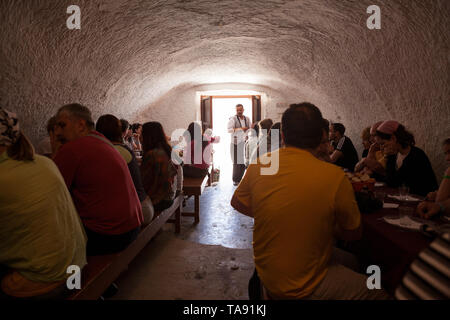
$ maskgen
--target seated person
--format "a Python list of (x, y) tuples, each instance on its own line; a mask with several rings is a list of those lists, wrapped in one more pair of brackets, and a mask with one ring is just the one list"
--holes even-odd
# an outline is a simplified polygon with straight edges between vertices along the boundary
[(350, 138), (344, 135), (345, 131), (344, 125), (340, 123), (334, 123), (330, 125), (330, 137), (334, 150), (330, 156), (331, 162), (341, 167), (350, 171), (353, 171), (358, 160), (358, 155), (356, 150)]
[(95, 131), (90, 111), (87, 107), (77, 104), (69, 104), (60, 108), (57, 114), (57, 123), (55, 131), (58, 140), (62, 144), (59, 148), (54, 159), (63, 176), (85, 228), (88, 239), (87, 248), (87, 255), (98, 255), (114, 253), (125, 249), (138, 235), (143, 218), (140, 202), (126, 163), (111, 143), (101, 134)]
[(68, 291), (66, 289), (67, 267), (74, 264), (81, 269), (86, 265), (86, 236), (79, 217), (63, 179), (53, 161), (44, 156), (36, 155), (30, 142), (20, 130), (16, 115), (0, 108), (0, 266), (5, 268), (5, 274), (0, 274), (1, 287), (0, 298), (32, 298), (49, 299), (64, 298)]
[(450, 236), (449, 232), (442, 232), (424, 250), (419, 253), (404, 275), (402, 282), (395, 291), (395, 298), (399, 300), (438, 300), (445, 301), (450, 299), (450, 288), (448, 272), (449, 268)]
[(96, 130), (110, 140), (116, 150), (119, 152), (126, 162), (130, 173), (138, 196), (141, 203), (143, 216), (144, 218), (143, 224), (147, 224), (151, 222), (154, 214), (153, 204), (143, 188), (140, 170), (135, 154), (123, 143), (122, 136), (121, 124), (120, 120), (113, 115), (109, 114), (100, 117), (97, 121), (96, 126)]
[(256, 122), (248, 132), (247, 137), (248, 137), (244, 145), (244, 162), (246, 169), (249, 165), (251, 160), (251, 157), (257, 148), (258, 147), (259, 133), (259, 122)]
[(317, 159), (315, 155), (324, 135), (324, 123), (320, 110), (310, 103), (292, 104), (282, 115), (282, 138), (285, 146), (272, 154), (279, 153), (279, 170), (273, 175), (260, 174), (264, 165), (260, 163), (251, 164), (233, 196), (230, 204), (238, 211), (254, 219), (253, 239), (254, 259), (257, 272), (270, 297), (274, 299), (383, 299), (387, 297), (383, 290), (368, 290), (367, 285), (367, 276), (357, 273), (358, 266), (353, 256), (333, 247), (334, 235), (344, 240), (358, 240), (361, 235), (361, 218), (352, 187), (343, 170), (334, 165)]
[(371, 139), (370, 132), (371, 127), (368, 127), (364, 129), (361, 135), (362, 143), (363, 147), (362, 158), (366, 158), (368, 154), (370, 146), (371, 146), (370, 137)]
[(370, 129), (370, 140), (369, 138), (370, 145), (367, 156), (362, 158), (355, 166), (355, 172), (361, 172), (366, 173), (374, 178), (379, 181), (384, 181), (385, 174), (386, 160), (382, 149), (379, 143), (379, 139), (376, 135), (376, 131), (379, 126), (384, 121), (381, 121), (374, 124)]
[(271, 141), (270, 130), (273, 124), (273, 122), (269, 117), (258, 122), (258, 142), (257, 147), (253, 152), (250, 158), (250, 163), (255, 163), (259, 157), (271, 151)]
[(206, 140), (202, 131), (202, 126), (196, 122), (189, 123), (189, 125), (187, 130), (184, 135), (186, 143), (185, 149), (183, 151), (184, 164), (183, 169), (183, 173), (185, 177), (202, 178), (208, 175), (208, 170), (211, 164), (211, 158), (212, 150), (211, 141)]
[(172, 162), (171, 157), (172, 149), (167, 140), (162, 125), (158, 122), (148, 122), (143, 125), (142, 130), (141, 140), (143, 151), (143, 159), (141, 167), (141, 173), (143, 181), (144, 190), (151, 199), (156, 213), (158, 213), (170, 207), (173, 203), (176, 188), (177, 178), (177, 166)]
[(131, 139), (130, 139), (132, 147), (133, 152), (140, 153), (142, 152), (141, 138), (142, 130), (142, 125), (139, 123), (134, 123), (131, 127)]
[[(422, 218), (428, 219), (440, 213), (447, 215), (450, 215), (450, 167), (448, 167), (445, 172), (441, 183), (439, 187), (438, 191), (432, 192), (427, 195), (427, 201), (422, 202), (418, 205), (417, 210), (419, 214)], [(450, 138), (445, 140), (443, 144), (445, 157), (446, 161), (450, 164)]]
[[(271, 139), (271, 151), (273, 151), (277, 150), (282, 147), (281, 130), (281, 122), (275, 122), (270, 129)], [(278, 144), (275, 143), (275, 146), (272, 142), (274, 135), (277, 135), (277, 138)]]
[(49, 119), (49, 120), (46, 127), (48, 135), (48, 136), (43, 139), (39, 144), (36, 152), (41, 155), (48, 156), (46, 157), (52, 158), (55, 143), (56, 139), (54, 132), (54, 130), (56, 123), (56, 117), (54, 116)]
[(409, 187), (410, 193), (425, 196), (430, 192), (436, 190), (438, 186), (436, 178), (430, 162), (426, 154), (420, 149), (415, 146), (415, 140), (413, 135), (402, 125), (396, 121), (389, 120), (382, 123), (377, 130), (377, 136), (380, 140), (380, 144), (383, 148), (384, 152), (387, 157), (386, 170), (386, 183), (391, 187), (398, 187), (403, 184)]
[(124, 119), (120, 119), (121, 124), (122, 138), (123, 142), (129, 149), (133, 151), (132, 136), (131, 126), (128, 121)]
[(323, 119), (323, 126), (322, 130), (323, 132), (323, 136), (320, 144), (318, 148), (317, 147), (317, 151), (314, 155), (320, 160), (331, 163), (331, 160), (330, 155), (332, 151), (332, 148), (329, 141), (329, 121), (325, 119)]

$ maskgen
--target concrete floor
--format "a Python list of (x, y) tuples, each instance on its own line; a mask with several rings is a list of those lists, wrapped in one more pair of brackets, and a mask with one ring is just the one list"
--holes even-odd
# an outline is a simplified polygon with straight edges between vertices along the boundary
[[(253, 219), (243, 215), (234, 210), (230, 205), (231, 198), (236, 187), (231, 184), (220, 183), (206, 188), (200, 199), (200, 223), (197, 225), (193, 225), (193, 218), (183, 217), (181, 232), (179, 236), (182, 239), (205, 244), (212, 244), (219, 245), (230, 248), (239, 248), (241, 249), (252, 248), (252, 237)], [(194, 202), (192, 197), (186, 204), (185, 211), (193, 211)]]
[[(128, 270), (116, 281), (119, 287), (119, 292), (112, 299), (206, 299), (231, 300), (248, 299), (247, 286), (254, 267), (253, 263), (252, 236), (253, 220), (233, 210), (230, 204), (230, 200), (236, 187), (226, 181), (206, 188), (200, 199), (200, 223), (195, 226), (193, 217), (182, 217), (181, 232), (176, 236), (173, 224), (166, 224), (159, 233), (129, 266)], [(183, 209), (185, 211), (193, 211), (194, 199), (190, 198)]]

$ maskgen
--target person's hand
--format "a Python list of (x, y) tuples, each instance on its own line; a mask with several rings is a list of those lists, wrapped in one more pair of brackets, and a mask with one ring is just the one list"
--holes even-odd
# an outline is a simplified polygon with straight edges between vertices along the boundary
[(436, 200), (437, 192), (436, 190), (435, 192), (431, 192), (427, 194), (426, 199), (427, 200), (435, 202), (434, 201)]
[(376, 152), (380, 151), (380, 145), (377, 143), (373, 143), (369, 148), (369, 149), (368, 153), (367, 158), (373, 158), (375, 159)]
[(366, 174), (370, 176), (374, 173), (369, 169), (370, 168), (364, 167), (361, 172), (363, 175)]
[(420, 217), (425, 219), (429, 219), (436, 215), (440, 212), (440, 207), (437, 203), (428, 201), (424, 201), (419, 204), (416, 210)]
[(330, 142), (328, 142), (327, 147), (328, 154), (332, 154), (334, 151), (334, 149)]

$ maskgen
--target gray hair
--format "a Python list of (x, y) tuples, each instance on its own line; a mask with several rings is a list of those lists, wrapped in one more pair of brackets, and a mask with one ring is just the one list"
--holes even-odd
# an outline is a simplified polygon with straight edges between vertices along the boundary
[(63, 106), (59, 108), (58, 113), (65, 112), (69, 113), (70, 116), (79, 119), (85, 120), (86, 124), (89, 129), (94, 129), (94, 122), (92, 119), (92, 115), (90, 109), (80, 104), (75, 103), (73, 104), (68, 104)]

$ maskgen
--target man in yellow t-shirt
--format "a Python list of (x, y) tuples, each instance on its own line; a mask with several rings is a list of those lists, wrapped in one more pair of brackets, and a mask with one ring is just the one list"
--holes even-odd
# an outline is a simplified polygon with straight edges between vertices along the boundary
[[(256, 271), (272, 299), (355, 299), (385, 297), (382, 290), (369, 290), (366, 285), (367, 278), (337, 262), (338, 258), (347, 260), (350, 255), (333, 248), (334, 234), (345, 240), (356, 240), (361, 236), (360, 215), (351, 185), (346, 178), (343, 170), (336, 166), (318, 159), (314, 156), (325, 134), (323, 126), (324, 122), (320, 110), (309, 103), (293, 105), (284, 112), (282, 120), (282, 137), (286, 147), (278, 150), (267, 156), (280, 159), (278, 171), (275, 175), (264, 175), (261, 170), (265, 165), (258, 163), (250, 165), (244, 177), (232, 198), (231, 205), (240, 212), (254, 218), (253, 246)], [(267, 163), (265, 158), (261, 163)]]

